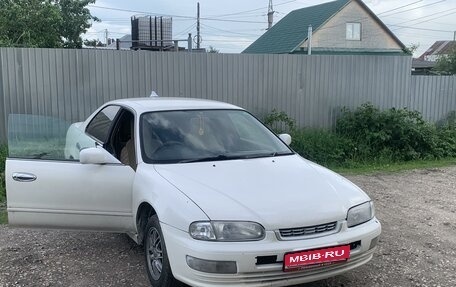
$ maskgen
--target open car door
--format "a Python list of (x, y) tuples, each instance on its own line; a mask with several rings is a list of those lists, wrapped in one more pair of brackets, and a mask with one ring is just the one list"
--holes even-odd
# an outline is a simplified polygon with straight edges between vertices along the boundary
[[(6, 182), (8, 215), (9, 223), (14, 226), (32, 227), (121, 232), (130, 232), (134, 230), (134, 221), (132, 217), (132, 185), (135, 173), (131, 167), (123, 164), (94, 139), (74, 125), (70, 127), (61, 121), (46, 117), (25, 115), (11, 115), (9, 119), (8, 132), (9, 156), (6, 162)], [(80, 150), (90, 148), (105, 156), (105, 164), (83, 164), (76, 158), (66, 156), (68, 147), (68, 134), (71, 134), (72, 146)], [(116, 119), (117, 112), (111, 113), (108, 121), (97, 128), (110, 130)]]

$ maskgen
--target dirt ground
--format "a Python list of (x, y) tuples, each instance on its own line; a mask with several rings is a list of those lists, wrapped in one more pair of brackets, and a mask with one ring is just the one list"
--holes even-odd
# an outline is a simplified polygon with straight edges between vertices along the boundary
[[(383, 231), (375, 257), (371, 262), (358, 269), (337, 277), (309, 284), (301, 285), (306, 287), (341, 286), (456, 286), (456, 167), (439, 169), (417, 170), (404, 173), (348, 177), (362, 188), (375, 200), (378, 217), (383, 225)], [(126, 235), (87, 233), (73, 233), (57, 231), (33, 231), (0, 226), (0, 286), (149, 286), (144, 270), (142, 249), (136, 246)]]

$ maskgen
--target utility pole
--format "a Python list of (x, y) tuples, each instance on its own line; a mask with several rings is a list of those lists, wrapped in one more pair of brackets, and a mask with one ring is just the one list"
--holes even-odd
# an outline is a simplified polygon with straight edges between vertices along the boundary
[(313, 30), (312, 25), (309, 25), (308, 28), (308, 55), (311, 55), (312, 53), (312, 36)]
[(108, 29), (105, 29), (105, 41), (106, 47), (109, 45), (108, 40), (109, 32), (108, 34)]
[(456, 41), (456, 30), (454, 33), (454, 40), (452, 41)]
[(272, 0), (269, 0), (269, 4), (267, 16), (268, 16), (268, 26), (267, 30), (268, 30), (272, 27), (273, 23), (273, 15), (275, 12), (273, 9), (273, 4)]
[(200, 4), (198, 1), (197, 6), (197, 31), (196, 40), (197, 48), (199, 51), (200, 47), (201, 38), (200, 31)]

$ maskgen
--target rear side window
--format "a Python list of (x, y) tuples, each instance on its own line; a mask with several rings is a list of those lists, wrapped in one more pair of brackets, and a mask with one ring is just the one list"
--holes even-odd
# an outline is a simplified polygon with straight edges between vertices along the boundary
[(89, 124), (86, 129), (86, 133), (87, 133), (96, 139), (104, 143), (107, 141), (110, 129), (116, 116), (120, 109), (120, 106), (107, 106), (96, 115)]

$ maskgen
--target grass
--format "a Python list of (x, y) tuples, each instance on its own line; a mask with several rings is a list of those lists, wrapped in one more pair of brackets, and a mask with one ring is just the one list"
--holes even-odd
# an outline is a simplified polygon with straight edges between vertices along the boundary
[(8, 223), (8, 219), (6, 209), (1, 209), (0, 207), (0, 225), (2, 224), (6, 224)]
[(9, 221), (7, 219), (6, 204), (6, 193), (4, 185), (4, 176), (2, 172), (0, 175), (0, 224), (5, 224)]
[(329, 166), (329, 168), (339, 173), (347, 175), (362, 175), (380, 173), (391, 173), (404, 171), (416, 169), (421, 169), (438, 168), (452, 166), (456, 165), (456, 158), (445, 158), (447, 159), (429, 160), (419, 160), (403, 162), (391, 163), (360, 163), (354, 164), (348, 167), (333, 167)]
[(5, 201), (6, 203), (6, 195), (5, 180), (5, 176), (3, 171), (0, 171), (0, 209)]
[(6, 195), (5, 184), (4, 173), (2, 172), (0, 172), (0, 209), (2, 205), (2, 203), (6, 201)]

